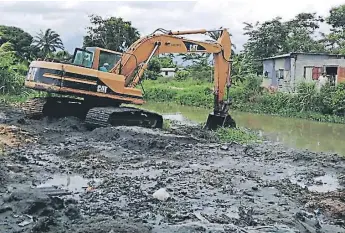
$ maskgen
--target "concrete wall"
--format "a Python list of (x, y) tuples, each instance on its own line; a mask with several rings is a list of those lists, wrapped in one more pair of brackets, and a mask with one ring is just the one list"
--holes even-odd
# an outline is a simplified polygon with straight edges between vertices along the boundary
[(274, 77), (275, 77), (274, 66), (274, 61), (272, 60), (264, 60), (263, 63), (263, 74), (264, 76), (265, 72), (268, 72), (268, 78), (271, 79)]
[(174, 77), (176, 73), (175, 71), (161, 71), (160, 74), (165, 77)]
[[(277, 75), (276, 74), (275, 86), (277, 86), (278, 87), (280, 91), (287, 91), (290, 89), (291, 83), (290, 85), (291, 79), (291, 59), (290, 57), (287, 57), (283, 58), (279, 58), (274, 60), (275, 66), (274, 68)], [(279, 79), (279, 75), (281, 71), (278, 70), (282, 70), (283, 74), (283, 79)]]
[[(296, 92), (296, 87), (300, 82), (307, 81), (304, 77), (304, 67), (311, 67), (307, 71), (310, 77), (312, 67), (335, 66), (340, 66), (345, 67), (345, 58), (336, 58), (331, 56), (325, 55), (316, 55), (298, 54), (291, 57), (286, 57), (267, 60), (263, 61), (263, 75), (267, 71), (269, 80), (265, 80), (272, 85), (278, 87), (280, 91), (291, 92)], [(284, 70), (284, 79), (278, 79), (280, 69)]]
[(290, 71), (290, 62), (289, 58), (280, 58), (278, 59), (272, 59), (263, 61), (263, 73), (264, 75), (267, 70), (268, 74), (268, 79), (270, 79), (270, 84), (274, 86), (279, 86), (281, 81), (281, 80), (278, 79), (277, 75), (279, 75), (279, 69), (287, 70), (285, 71), (284, 72), (284, 79), (291, 75), (290, 74), (289, 69)]
[(295, 84), (297, 85), (298, 83), (302, 81), (306, 81), (304, 78), (304, 67), (313, 67), (334, 66), (341, 66), (345, 67), (345, 59), (343, 58), (337, 59), (333, 58), (329, 59), (329, 56), (313, 55), (298, 55), (297, 58), (296, 64), (296, 68), (294, 74), (296, 80)]

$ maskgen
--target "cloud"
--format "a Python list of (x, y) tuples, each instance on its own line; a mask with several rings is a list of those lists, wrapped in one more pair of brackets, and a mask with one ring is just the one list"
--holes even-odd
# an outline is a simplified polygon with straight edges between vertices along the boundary
[(89, 21), (88, 15), (93, 14), (104, 16), (112, 16), (121, 17), (132, 22), (133, 26), (139, 29), (142, 36), (148, 34), (159, 28), (163, 28), (171, 30), (199, 29), (203, 28), (210, 29), (222, 27), (227, 27), (233, 36), (232, 40), (239, 50), (245, 42), (246, 38), (243, 34), (243, 22), (252, 22), (268, 20), (280, 15), (284, 20), (290, 19), (300, 12), (315, 12), (323, 16), (327, 15), (331, 7), (342, 4), (344, 0), (330, 0), (326, 1), (304, 0), (277, 1), (271, 0), (217, 0), (211, 1), (202, 0), (200, 1), (173, 1), (169, 2), (165, 1), (125, 1), (121, 2), (109, 1), (105, 2), (99, 1), (67, 1), (63, 2), (45, 1), (38, 2), (26, 1), (18, 1), (3, 2), (0, 6), (0, 20), (1, 24), (16, 26), (25, 30), (34, 35), (40, 30), (51, 28), (60, 34), (65, 45), (68, 50), (72, 51), (74, 47), (81, 46)]

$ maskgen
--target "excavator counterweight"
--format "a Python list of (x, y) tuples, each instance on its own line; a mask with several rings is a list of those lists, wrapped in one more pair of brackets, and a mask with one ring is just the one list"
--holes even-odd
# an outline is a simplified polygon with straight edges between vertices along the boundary
[[(181, 37), (181, 35), (196, 34), (207, 34), (209, 30), (171, 31), (159, 29), (153, 33), (137, 40), (123, 53), (96, 47), (76, 48), (71, 62), (47, 61), (34, 61), (30, 64), (30, 68), (25, 81), (25, 86), (29, 88), (59, 95), (54, 97), (44, 98), (36, 98), (28, 101), (24, 107), (25, 114), (31, 118), (74, 116), (81, 118), (89, 127), (101, 127), (109, 125), (135, 125), (154, 128), (161, 128), (163, 124), (163, 117), (156, 113), (135, 108), (121, 106), (125, 104), (138, 105), (145, 103), (142, 91), (136, 87), (141, 80), (148, 66), (150, 59), (154, 56), (165, 53), (212, 53), (214, 58), (214, 108), (206, 123), (206, 128), (213, 129), (220, 127), (236, 127), (235, 122), (228, 113), (229, 109), (230, 67), (231, 46), (230, 35), (226, 29), (220, 29), (218, 41), (208, 42), (192, 40)], [(225, 98), (225, 90), (227, 90), (227, 97)]]

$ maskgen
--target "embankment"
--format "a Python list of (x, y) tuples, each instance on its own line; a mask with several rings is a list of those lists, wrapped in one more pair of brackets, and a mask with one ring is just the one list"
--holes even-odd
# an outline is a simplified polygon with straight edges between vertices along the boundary
[[(269, 94), (260, 87), (261, 81), (255, 77), (249, 77), (242, 85), (234, 86), (230, 89), (230, 95), (232, 99), (232, 109), (245, 112), (268, 114), (289, 117), (307, 119), (318, 121), (345, 124), (345, 104), (342, 103), (345, 98), (345, 85), (340, 85), (336, 87), (331, 87), (327, 86), (318, 93), (311, 84), (302, 84), (299, 86), (296, 94), (281, 93)], [(145, 99), (149, 101), (164, 102), (172, 102), (183, 105), (190, 106), (202, 107), (211, 109), (213, 105), (212, 83), (208, 83), (199, 81), (190, 81), (145, 80), (144, 85)]]

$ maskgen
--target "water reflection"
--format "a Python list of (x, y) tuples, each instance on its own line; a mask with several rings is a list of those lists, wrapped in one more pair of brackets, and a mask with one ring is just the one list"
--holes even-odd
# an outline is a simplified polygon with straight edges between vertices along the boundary
[[(345, 144), (342, 140), (342, 137), (345, 137), (345, 125), (319, 122), (300, 119), (278, 117), (274, 116), (254, 114), (249, 113), (233, 112), (232, 115), (239, 126), (245, 127), (260, 131), (269, 138), (274, 141), (281, 142), (289, 146), (302, 149), (308, 149), (312, 151), (321, 152), (321, 151), (338, 153), (344, 155), (345, 155)], [(175, 104), (157, 103), (147, 103), (142, 107), (159, 112), (162, 114), (174, 114), (174, 116), (181, 115), (177, 117), (183, 119), (183, 117), (198, 122), (205, 122), (210, 111), (206, 109), (179, 105)]]

